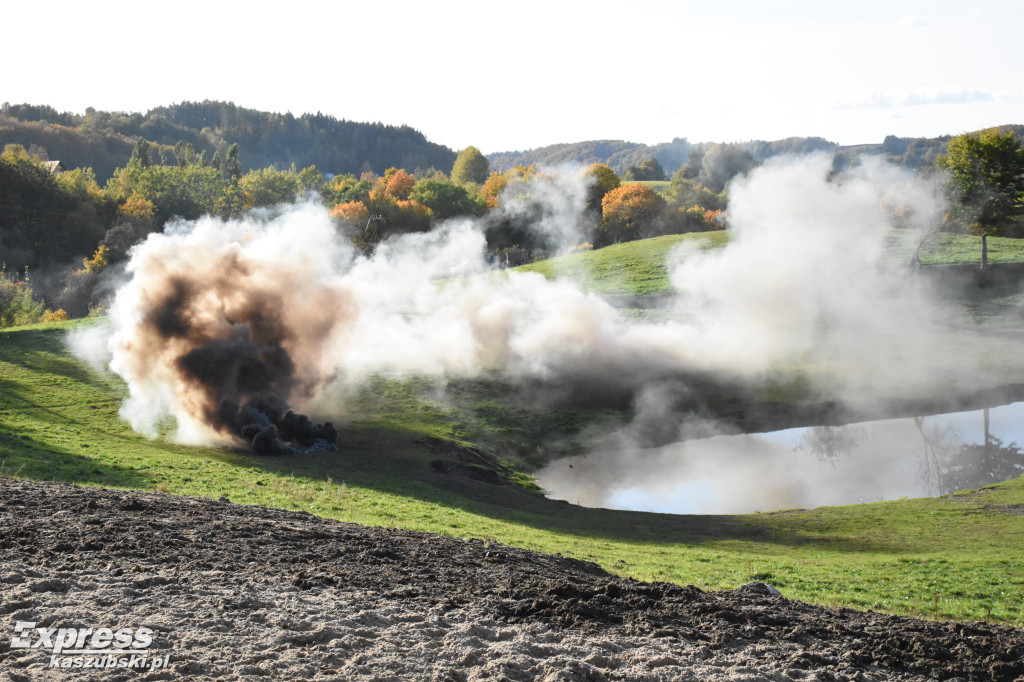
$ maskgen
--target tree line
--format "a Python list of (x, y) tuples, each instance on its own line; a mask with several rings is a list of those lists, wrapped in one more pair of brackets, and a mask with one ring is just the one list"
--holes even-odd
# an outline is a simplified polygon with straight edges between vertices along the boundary
[[(473, 146), (459, 153), (447, 172), (433, 168), (408, 170), (394, 165), (379, 175), (371, 170), (326, 176), (315, 165), (279, 170), (271, 166), (243, 171), (239, 144), (229, 144), (223, 157), (180, 140), (164, 152), (156, 142), (138, 137), (126, 162), (102, 185), (92, 168), (75, 168), (54, 174), (44, 154), (34, 154), (22, 144), (7, 144), (0, 156), (0, 259), (5, 293), (0, 306), (22, 305), (21, 321), (49, 310), (74, 317), (85, 316), (103, 300), (103, 271), (127, 259), (131, 247), (176, 218), (194, 219), (207, 215), (233, 219), (257, 208), (293, 203), (305, 194), (323, 203), (337, 222), (338, 229), (367, 253), (390, 235), (431, 230), (438, 222), (460, 216), (481, 219), (493, 259), (512, 264), (548, 257), (563, 246), (556, 236), (533, 229), (548, 208), (546, 198), (559, 181), (558, 173), (531, 166), (491, 172), (487, 158)], [(588, 186), (578, 245), (585, 248), (675, 231), (720, 228), (724, 196), (676, 179), (663, 196), (644, 184), (626, 183), (607, 165), (593, 164), (575, 178)], [(510, 195), (518, 202), (516, 211), (496, 211)], [(663, 174), (655, 160), (641, 164)]]
[[(620, 175), (607, 164), (592, 164), (580, 171), (541, 169), (534, 165), (492, 171), (489, 161), (475, 146), (464, 149), (454, 159), (449, 171), (391, 166), (379, 175), (372, 170), (326, 176), (315, 166), (243, 170), (239, 143), (231, 143), (222, 156), (180, 140), (163, 153), (156, 142), (138, 137), (127, 160), (102, 186), (91, 168), (75, 168), (55, 175), (43, 157), (18, 144), (7, 144), (0, 158), (0, 325), (55, 315), (84, 316), (103, 301), (103, 272), (128, 257), (129, 248), (176, 217), (194, 219), (207, 214), (231, 219), (257, 208), (295, 202), (305, 194), (323, 203), (337, 222), (338, 230), (367, 253), (390, 235), (431, 230), (438, 222), (459, 216), (473, 216), (482, 224), (493, 260), (511, 265), (556, 255), (569, 246), (578, 250), (666, 234), (727, 228), (727, 182), (759, 166), (759, 158), (750, 150), (719, 146), (698, 150), (657, 189), (638, 177), (657, 180), (668, 176), (656, 158), (647, 158)], [(985, 239), (994, 233), (1018, 237), (1024, 224), (1024, 155), (1015, 132), (995, 129), (951, 138), (947, 153), (936, 157), (934, 168), (946, 174), (950, 209), (939, 229), (973, 232)], [(549, 217), (552, 192), (560, 192), (567, 177), (587, 188), (583, 209), (574, 228), (579, 242), (567, 246), (559, 235), (535, 228)], [(516, 210), (496, 210), (513, 201)]]
[(132, 150), (139, 137), (151, 141), (153, 157), (167, 164), (174, 156), (175, 144), (189, 144), (198, 155), (205, 151), (211, 159), (216, 152), (223, 158), (231, 144), (238, 144), (238, 158), (244, 170), (267, 167), (284, 168), (315, 165), (326, 172), (359, 174), (369, 169), (379, 173), (391, 166), (413, 169), (451, 168), (456, 152), (443, 145), (429, 142), (423, 134), (410, 127), (349, 121), (318, 113), (298, 116), (248, 109), (232, 103), (206, 100), (154, 108), (145, 113), (108, 112), (87, 108), (84, 115), (60, 112), (46, 105), (0, 104), (0, 148), (12, 143), (21, 144), (33, 154), (45, 149), (53, 159), (59, 159), (68, 167), (91, 167), (101, 183), (109, 179)]

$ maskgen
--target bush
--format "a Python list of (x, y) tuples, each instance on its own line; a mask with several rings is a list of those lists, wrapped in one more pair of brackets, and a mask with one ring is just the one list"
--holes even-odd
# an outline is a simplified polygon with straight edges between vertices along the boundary
[(42, 319), (44, 306), (42, 302), (36, 301), (31, 287), (28, 281), (11, 281), (4, 270), (0, 270), (0, 327), (10, 327), (36, 323)]
[(42, 320), (44, 322), (66, 321), (70, 318), (65, 310), (61, 309), (54, 311), (47, 309), (43, 315)]

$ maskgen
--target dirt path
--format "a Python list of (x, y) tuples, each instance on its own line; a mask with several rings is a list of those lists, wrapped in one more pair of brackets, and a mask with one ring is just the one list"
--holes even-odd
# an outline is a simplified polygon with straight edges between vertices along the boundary
[[(814, 606), (775, 595), (758, 583), (721, 593), (612, 577), (593, 564), (501, 546), (407, 531), (342, 524), (299, 513), (196, 499), (0, 478), (0, 625), (5, 633), (0, 648), (0, 682), (47, 679), (149, 680), (216, 677), (221, 679), (628, 680), (692, 679), (697, 680), (845, 680), (934, 679), (1011, 680), (1024, 675), (1024, 630), (979, 623), (940, 623)], [(52, 656), (43, 640), (67, 638), (59, 629), (80, 634), (88, 628), (134, 633), (134, 645), (150, 629), (149, 662), (166, 657), (166, 669), (47, 669)], [(114, 646), (88, 633), (75, 641), (107, 653)], [(74, 665), (74, 644), (56, 657)], [(27, 647), (11, 646), (17, 636)]]

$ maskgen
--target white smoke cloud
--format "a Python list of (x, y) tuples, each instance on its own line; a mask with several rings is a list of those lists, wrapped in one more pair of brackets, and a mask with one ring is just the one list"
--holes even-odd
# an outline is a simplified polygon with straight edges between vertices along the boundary
[[(813, 353), (820, 357), (846, 357), (870, 339), (879, 353), (912, 340), (932, 312), (923, 293), (907, 286), (907, 268), (888, 259), (895, 215), (910, 226), (903, 231), (916, 236), (919, 228), (936, 224), (942, 204), (936, 186), (883, 163), (867, 163), (842, 178), (830, 179), (831, 160), (826, 154), (806, 157), (774, 159), (731, 184), (728, 213), (733, 237), (722, 251), (700, 253), (691, 248), (676, 254), (670, 278), (677, 292), (672, 312), (677, 320), (673, 332), (708, 367), (748, 373), (761, 371), (776, 363)], [(865, 359), (857, 350), (855, 360)]]
[[(931, 345), (957, 325), (901, 263), (891, 259), (891, 242), (896, 223), (910, 240), (937, 222), (944, 206), (934, 184), (882, 163), (869, 163), (835, 178), (829, 156), (820, 156), (771, 160), (731, 185), (728, 212), (733, 237), (723, 250), (704, 252), (684, 248), (671, 255), (670, 276), (675, 292), (655, 321), (637, 321), (572, 282), (512, 271), (488, 271), (482, 224), (469, 218), (451, 221), (431, 232), (398, 236), (379, 245), (372, 257), (359, 254), (340, 238), (324, 209), (311, 203), (228, 222), (210, 219), (180, 224), (136, 246), (112, 311), (111, 368), (125, 378), (131, 392), (122, 412), (135, 429), (152, 434), (167, 416), (176, 419), (179, 439), (189, 442), (226, 442), (233, 437), (210, 422), (210, 394), (198, 392), (178, 360), (193, 347), (188, 334), (154, 333), (154, 311), (166, 305), (175, 280), (186, 279), (197, 293), (175, 319), (206, 340), (235, 332), (242, 318), (263, 310), (262, 323), (280, 325), (279, 344), (294, 365), (282, 397), (291, 405), (343, 420), (345, 407), (336, 398), (374, 375), (464, 377), (497, 372), (511, 381), (525, 377), (552, 385), (582, 383), (595, 392), (625, 391), (635, 397), (634, 419), (623, 428), (585, 433), (627, 468), (641, 462), (652, 446), (721, 433), (729, 428), (675, 410), (680, 399), (693, 397), (687, 378), (692, 372), (710, 372), (726, 381), (755, 380), (796, 367), (828, 398), (862, 406), (883, 398), (906, 382), (928, 381), (949, 352), (932, 353)], [(577, 176), (533, 192), (531, 214), (541, 216), (537, 229), (571, 243), (578, 238), (586, 186)], [(943, 368), (944, 378), (982, 380), (980, 356), (962, 356), (958, 369)], [(515, 214), (520, 205), (503, 197), (504, 210)]]
[(530, 221), (530, 231), (550, 243), (556, 254), (586, 241), (585, 213), (588, 189), (595, 181), (595, 177), (582, 172), (579, 167), (565, 166), (560, 168), (544, 171), (527, 183), (512, 182), (500, 195), (498, 214), (512, 221)]

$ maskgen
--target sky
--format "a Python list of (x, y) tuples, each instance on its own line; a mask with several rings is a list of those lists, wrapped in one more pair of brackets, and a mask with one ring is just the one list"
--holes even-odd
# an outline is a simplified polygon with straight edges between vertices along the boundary
[(286, 3), (240, 3), (216, 0), (151, 3), (118, 0), (17, 2), (4, 6), (6, 33), (0, 44), (0, 102), (47, 104), (61, 111), (142, 111), (183, 101), (220, 100), (263, 111), (330, 114), (340, 119), (410, 125), (432, 141), (458, 150), (472, 144), (487, 153), (596, 139), (617, 139), (652, 144), (683, 137), (692, 142), (722, 142), (818, 135), (843, 145), (881, 142), (886, 135), (929, 137), (1024, 121), (1024, 84), (1019, 75), (1024, 62), (1024, 0), (935, 1), (889, 0), (687, 0), (470, 2), (435, 0), (368, 2), (296, 0)]

